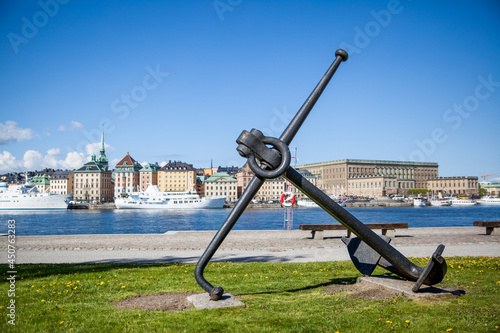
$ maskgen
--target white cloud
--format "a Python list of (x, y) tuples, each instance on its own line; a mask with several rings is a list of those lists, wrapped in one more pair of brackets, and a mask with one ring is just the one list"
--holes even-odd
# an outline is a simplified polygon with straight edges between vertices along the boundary
[(80, 123), (76, 121), (72, 121), (70, 122), (71, 126), (71, 129), (79, 129), (83, 128), (83, 125)]
[[(90, 160), (90, 156), (93, 154), (99, 155), (101, 146), (100, 143), (86, 144), (85, 150), (88, 155), (75, 151), (69, 152), (64, 155), (59, 148), (52, 148), (48, 150), (43, 154), (35, 150), (28, 150), (24, 153), (23, 158), (18, 160), (13, 154), (7, 151), (0, 152), (0, 173), (14, 172), (41, 170), (45, 168), (62, 169), (66, 169), (73, 170), (78, 168)], [(105, 148), (107, 153), (111, 152), (115, 149), (106, 143)], [(114, 164), (110, 162), (110, 166), (114, 165), (119, 162), (119, 158)]]
[(75, 121), (71, 121), (69, 125), (70, 126), (67, 126), (63, 124), (58, 126), (58, 131), (63, 131), (74, 130), (83, 128), (83, 125), (79, 122)]
[(27, 170), (35, 170), (43, 168), (41, 167), (43, 163), (43, 157), (41, 153), (37, 151), (33, 150), (29, 150), (27, 151), (26, 151), (23, 157), (23, 165), (26, 171)]
[(60, 165), (65, 169), (73, 170), (74, 169), (81, 167), (86, 161), (84, 154), (77, 152), (71, 152), (66, 155), (66, 156), (65, 160), (63, 160), (59, 161)]
[(0, 171), (1, 173), (5, 173), (9, 172), (16, 171), (21, 167), (22, 167), (22, 163), (21, 162), (16, 160), (16, 157), (11, 154), (11, 153), (7, 151), (3, 151), (3, 153), (0, 153)]
[(116, 163), (117, 164), (122, 160), (120, 159), (116, 158), (114, 159), (110, 161), (109, 160), (109, 164), (110, 168), (114, 168), (115, 165), (116, 167)]
[(59, 162), (57, 159), (58, 155), (60, 155), (60, 149), (58, 148), (52, 148), (54, 149), (49, 149), (43, 159), (43, 165), (44, 167), (53, 168), (57, 169), (59, 166)]
[(6, 121), (5, 124), (0, 123), (0, 144), (4, 144), (11, 141), (17, 141), (17, 142), (26, 140), (30, 140), (34, 135), (34, 131), (31, 129), (18, 127), (16, 122), (12, 121)]
[[(86, 153), (90, 156), (90, 155), (94, 154), (98, 156), (100, 152), (101, 147), (101, 143), (99, 142), (95, 143), (91, 143), (86, 145), (85, 148)], [(115, 149), (109, 145), (105, 143), (105, 148), (106, 152), (111, 152)]]

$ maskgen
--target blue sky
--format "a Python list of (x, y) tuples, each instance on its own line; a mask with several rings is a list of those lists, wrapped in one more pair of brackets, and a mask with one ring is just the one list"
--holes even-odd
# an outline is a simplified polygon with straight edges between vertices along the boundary
[(483, 173), (500, 175), (500, 4), (496, 1), (271, 1), (229, 0), (205, 1), (95, 1), (42, 0), (38, 1), (3, 1), (0, 5), (0, 92), (0, 173), (47, 167), (77, 168), (98, 148), (101, 129), (105, 131), (107, 154), (112, 166), (128, 152), (139, 162), (185, 161), (199, 167), (234, 165), (242, 166), (245, 161), (237, 154), (235, 141), (242, 130), (261, 129), (266, 135), (279, 137), (286, 124), (300, 107), (333, 60), (335, 49), (344, 48), (349, 52), (349, 61), (342, 64), (289, 148), (296, 149), (299, 164), (341, 159), (363, 159), (438, 162), (441, 176), (478, 176)]

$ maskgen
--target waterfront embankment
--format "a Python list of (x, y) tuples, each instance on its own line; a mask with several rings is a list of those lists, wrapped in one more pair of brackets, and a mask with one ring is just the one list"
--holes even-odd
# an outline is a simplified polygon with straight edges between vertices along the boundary
[[(344, 206), (348, 208), (365, 207), (405, 207), (412, 206), (412, 203), (408, 202), (403, 202), (394, 200), (376, 201), (378, 200), (367, 201), (360, 201), (346, 202)], [(85, 204), (75, 205), (72, 209), (84, 209), (103, 210), (116, 209), (115, 203), (104, 203), (102, 204)], [(260, 209), (280, 209), (284, 207), (280, 203), (250, 203), (247, 208)], [(226, 203), (223, 207), (227, 209), (231, 209), (234, 207), (234, 203)], [(293, 206), (296, 208), (301, 208), (296, 204)]]
[[(79, 235), (29, 236), (16, 236), (17, 254), (17, 264), (38, 263), (83, 263), (106, 262), (169, 262), (196, 263), (214, 236), (217, 231), (170, 231), (163, 234), (113, 234)], [(213, 257), (212, 261), (259, 262), (308, 262), (350, 260), (346, 247), (340, 239), (347, 234), (343, 231), (325, 231), (325, 240), (311, 239), (311, 233), (307, 231), (293, 230), (232, 230)], [(444, 257), (460, 256), (500, 256), (500, 235), (485, 235), (485, 228), (473, 227), (441, 227), (439, 228), (413, 228), (396, 231), (396, 236), (392, 238), (391, 245), (407, 257), (430, 257), (439, 244), (445, 244)], [(7, 251), (7, 237), (0, 237), (0, 251)], [(0, 262), (6, 264), (6, 256)]]

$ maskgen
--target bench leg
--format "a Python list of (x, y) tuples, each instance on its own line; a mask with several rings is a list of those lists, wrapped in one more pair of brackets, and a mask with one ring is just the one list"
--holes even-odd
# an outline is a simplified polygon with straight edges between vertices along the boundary
[(324, 239), (324, 235), (322, 230), (317, 230), (319, 231), (313, 230), (311, 231), (312, 235), (312, 238), (315, 239), (323, 240)]
[(486, 235), (496, 235), (495, 231), (495, 227), (486, 227)]
[(348, 228), (347, 233), (347, 238), (351, 238), (351, 232)]
[(395, 229), (382, 229), (382, 235), (384, 235), (388, 237), (393, 238), (395, 237)]

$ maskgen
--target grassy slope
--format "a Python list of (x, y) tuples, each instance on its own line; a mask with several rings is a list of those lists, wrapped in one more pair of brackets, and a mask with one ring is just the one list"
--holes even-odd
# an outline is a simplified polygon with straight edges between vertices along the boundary
[[(412, 301), (401, 296), (382, 300), (369, 300), (348, 296), (345, 291), (325, 293), (326, 286), (354, 283), (359, 274), (350, 262), (294, 263), (211, 263), (205, 271), (205, 278), (214, 285), (220, 285), (245, 303), (248, 307), (205, 310), (192, 309), (181, 312), (170, 312), (115, 309), (108, 303), (134, 295), (164, 292), (203, 292), (193, 278), (194, 265), (166, 264), (141, 265), (127, 264), (35, 265), (21, 265), (17, 267), (18, 275), (16, 282), (16, 326), (7, 325), (8, 284), (6, 278), (7, 265), (0, 265), (0, 272), (4, 274), (0, 286), (0, 331), (25, 332), (129, 332), (164, 331), (168, 332), (227, 331), (280, 332), (286, 331), (323, 332), (383, 332), (387, 331), (424, 332), (500, 332), (500, 295), (500, 258), (483, 258), (448, 258), (448, 275), (439, 286), (448, 286), (466, 290), (466, 294), (458, 297), (444, 297), (434, 300)], [(426, 259), (413, 259), (419, 266), (425, 266)], [(376, 269), (375, 274), (385, 273), (382, 269)]]

